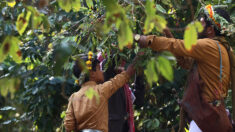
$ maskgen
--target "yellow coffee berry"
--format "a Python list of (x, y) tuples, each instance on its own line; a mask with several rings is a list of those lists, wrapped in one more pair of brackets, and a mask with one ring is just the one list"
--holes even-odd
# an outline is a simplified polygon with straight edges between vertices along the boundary
[(92, 56), (88, 56), (88, 59), (91, 60), (92, 58)]
[(79, 80), (75, 80), (75, 84), (79, 85)]
[(91, 65), (93, 63), (89, 60), (87, 61), (86, 62), (87, 65)]
[(88, 56), (92, 56), (93, 54), (90, 50), (88, 53)]

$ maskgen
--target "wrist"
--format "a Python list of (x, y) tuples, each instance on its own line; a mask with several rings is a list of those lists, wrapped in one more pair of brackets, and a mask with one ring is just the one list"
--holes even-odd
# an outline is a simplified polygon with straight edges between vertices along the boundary
[(141, 37), (139, 34), (135, 34), (134, 37), (135, 42), (139, 42), (139, 41)]

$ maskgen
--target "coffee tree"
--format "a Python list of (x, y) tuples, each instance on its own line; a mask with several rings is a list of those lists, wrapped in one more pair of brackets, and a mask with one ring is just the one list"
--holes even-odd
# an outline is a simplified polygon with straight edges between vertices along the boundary
[[(184, 39), (186, 48), (190, 49), (192, 45), (196, 43), (197, 39), (197, 33), (203, 30), (202, 25), (196, 20), (196, 16), (201, 7), (208, 4), (225, 6), (230, 14), (233, 21), (235, 20), (235, 3), (230, 0), (213, 0), (209, 1), (199, 0), (119, 0), (2, 0), (0, 3), (0, 105), (0, 131), (64, 131), (63, 120), (69, 97), (73, 92), (78, 91), (80, 87), (75, 84), (75, 78), (72, 73), (72, 68), (77, 54), (84, 53), (91, 51), (95, 53), (101, 52), (108, 57), (106, 68), (112, 63), (116, 65), (120, 64), (120, 58), (129, 64), (138, 52), (144, 52), (144, 54), (137, 63), (138, 71), (143, 70), (145, 78), (144, 82), (146, 86), (145, 103), (141, 108), (135, 108), (135, 125), (137, 131), (174, 131), (178, 128), (179, 116), (179, 107), (178, 102), (182, 98), (183, 88), (186, 81), (186, 77), (187, 71), (177, 67), (176, 60), (170, 52), (163, 52), (159, 53), (153, 52), (149, 49), (140, 49), (137, 44), (133, 41), (133, 34), (154, 34), (158, 36), (164, 35), (163, 29), (167, 27), (172, 31), (174, 37)], [(231, 110), (231, 99), (227, 99), (227, 105)], [(230, 37), (231, 43), (235, 41)]]

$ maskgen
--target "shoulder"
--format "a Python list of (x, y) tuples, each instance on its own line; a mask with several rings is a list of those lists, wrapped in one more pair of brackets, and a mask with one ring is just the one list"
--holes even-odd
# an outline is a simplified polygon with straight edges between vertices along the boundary
[(217, 49), (216, 41), (212, 39), (206, 38), (204, 39), (198, 39), (197, 42), (198, 43), (194, 46), (201, 49), (199, 50), (204, 50), (204, 51)]
[(215, 46), (216, 42), (215, 40), (209, 38), (205, 38), (203, 39), (198, 39), (197, 41), (197, 45), (199, 45), (205, 47), (210, 46), (208, 47), (212, 46)]

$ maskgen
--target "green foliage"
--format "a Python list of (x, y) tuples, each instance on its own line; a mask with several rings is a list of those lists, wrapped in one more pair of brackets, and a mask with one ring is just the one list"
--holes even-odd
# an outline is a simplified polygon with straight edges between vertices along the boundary
[(16, 61), (14, 62), (20, 63), (22, 61), (22, 57), (21, 53), (22, 54), (19, 48), (20, 40), (17, 38), (13, 36), (7, 36), (3, 42), (0, 48), (0, 62), (1, 62), (9, 55)]
[(63, 120), (64, 119), (66, 115), (66, 111), (63, 111), (60, 116)]
[(119, 30), (118, 35), (119, 48), (122, 49), (126, 46), (128, 45), (132, 45), (133, 41), (133, 34), (130, 27), (127, 25), (127, 23), (122, 22), (120, 25), (120, 30), (119, 28), (120, 32)]
[(57, 0), (60, 7), (67, 12), (70, 12), (72, 10), (76, 12), (80, 10), (81, 5), (80, 0)]
[(151, 86), (153, 82), (157, 82), (158, 80), (158, 75), (155, 69), (156, 67), (156, 60), (154, 59), (152, 59), (148, 62), (147, 67), (147, 68), (144, 72), (147, 78), (148, 83), (149, 83)]
[(190, 50), (193, 45), (196, 45), (198, 36), (198, 33), (203, 31), (203, 27), (201, 23), (197, 21), (194, 22), (189, 24), (188, 24), (185, 31), (184, 36), (184, 40), (185, 48), (189, 50)]
[[(147, 15), (144, 26), (144, 34), (146, 34), (150, 32), (154, 29), (155, 26), (156, 28), (159, 32), (163, 32), (162, 31), (166, 26), (167, 22), (166, 21), (163, 17), (159, 15), (155, 15), (156, 9), (155, 10), (155, 5), (153, 0), (148, 0), (146, 3), (145, 11)], [(158, 9), (162, 10), (162, 8), (158, 8), (160, 7), (158, 6), (157, 5)]]
[(6, 78), (0, 80), (0, 84), (2, 84), (1, 89), (0, 87), (1, 92), (0, 90), (2, 96), (6, 97), (8, 94), (9, 91), (11, 94), (11, 98), (15, 97), (14, 96), (15, 90), (16, 92), (16, 87), (19, 87), (20, 82), (19, 79), (11, 78), (12, 79)]
[(133, 43), (133, 34), (131, 29), (129, 25), (129, 21), (126, 16), (124, 9), (114, 0), (110, 1), (108, 0), (104, 0), (103, 2), (106, 7), (107, 11), (106, 14), (106, 18), (104, 27), (103, 27), (105, 32), (108, 33), (111, 29), (113, 24), (115, 24), (115, 26), (118, 30), (118, 45), (121, 50), (125, 47), (125, 46), (130, 45)]
[(171, 64), (169, 60), (165, 58), (160, 56), (161, 57), (158, 57), (157, 61), (158, 61), (157, 65), (160, 72), (167, 80), (172, 81), (173, 81), (173, 70)]
[[(104, 0), (100, 1), (96, 0), (64, 0), (48, 1), (50, 0), (18, 1), (13, 0), (9, 1), (0, 2), (0, 93), (0, 131), (38, 131), (42, 132), (59, 131), (64, 131), (63, 125), (63, 118), (64, 118), (69, 96), (81, 87), (74, 85), (75, 78), (72, 73), (72, 69), (74, 64), (74, 58), (78, 54), (82, 53), (103, 51), (107, 58), (106, 68), (112, 63), (119, 66), (122, 62), (118, 59), (126, 60), (127, 64), (131, 62), (135, 55), (141, 50), (145, 53), (139, 62), (137, 62), (137, 67), (141, 67), (144, 71), (146, 78), (145, 82), (146, 86), (145, 103), (143, 107), (139, 109), (135, 108), (135, 119), (136, 131), (170, 131), (172, 127), (177, 128), (179, 117), (179, 107), (177, 101), (181, 99), (183, 88), (185, 81), (186, 71), (175, 67), (175, 62), (168, 56), (164, 53), (155, 53), (148, 49), (140, 49), (136, 43), (133, 43), (133, 33), (143, 34), (152, 33), (150, 34), (161, 35), (162, 29), (167, 25), (173, 31), (173, 35), (177, 38), (183, 38), (183, 34), (182, 30), (191, 20), (190, 6), (184, 1), (180, 0), (174, 1), (169, 0), (159, 1), (148, 0), (146, 3), (141, 0), (136, 1), (122, 0)], [(189, 43), (196, 40), (195, 34), (203, 30), (200, 22), (194, 22), (189, 24), (190, 32), (186, 29), (187, 35), (185, 38)], [(200, 9), (201, 3), (193, 1), (194, 12)], [(99, 98), (94, 91), (88, 90), (87, 96)], [(231, 101), (225, 101), (231, 110)], [(230, 10), (233, 4), (228, 4)], [(127, 48), (132, 45), (131, 49)]]
[(31, 12), (29, 11), (26, 13), (22, 12), (18, 17), (16, 23), (16, 27), (20, 35), (22, 35), (25, 31), (29, 23), (30, 15), (31, 17)]
[(93, 8), (93, 0), (86, 0), (86, 2), (89, 8)]

